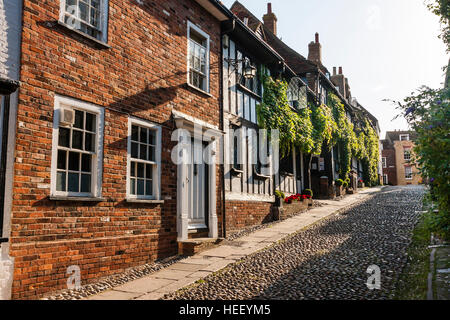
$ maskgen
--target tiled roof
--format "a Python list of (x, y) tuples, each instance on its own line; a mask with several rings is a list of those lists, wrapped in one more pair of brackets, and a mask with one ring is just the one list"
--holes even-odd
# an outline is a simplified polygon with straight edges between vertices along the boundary
[(386, 140), (388, 140), (392, 143), (395, 141), (399, 141), (400, 139), (400, 135), (405, 134), (409, 134), (409, 139), (412, 141), (416, 140), (417, 136), (416, 132), (414, 131), (387, 131), (386, 134)]
[(318, 66), (323, 73), (328, 73), (327, 68), (321, 64), (319, 66), (313, 62), (308, 60), (298, 52), (291, 48), (274, 34), (255, 16), (243, 5), (239, 1), (235, 1), (230, 9), (242, 22), (246, 17), (248, 20), (248, 25), (255, 33), (260, 26), (264, 33), (265, 38), (264, 40), (284, 58), (293, 71), (294, 71), (298, 74), (306, 73), (315, 70)]

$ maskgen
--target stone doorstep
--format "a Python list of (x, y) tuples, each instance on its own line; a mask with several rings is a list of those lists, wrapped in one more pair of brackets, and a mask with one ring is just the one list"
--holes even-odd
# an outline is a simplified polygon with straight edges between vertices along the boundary
[(222, 238), (194, 238), (178, 242), (178, 251), (180, 255), (191, 256), (199, 253), (208, 249), (213, 248), (219, 246), (224, 239)]

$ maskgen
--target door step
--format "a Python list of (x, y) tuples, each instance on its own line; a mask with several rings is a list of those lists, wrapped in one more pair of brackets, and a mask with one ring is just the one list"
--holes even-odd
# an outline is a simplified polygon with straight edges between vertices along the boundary
[(188, 239), (206, 238), (208, 238), (209, 233), (209, 229), (207, 228), (202, 228), (200, 229), (194, 229), (188, 230)]
[(191, 256), (208, 249), (218, 246), (224, 239), (222, 238), (196, 238), (194, 239), (190, 239), (183, 241), (178, 242), (178, 254), (186, 256)]

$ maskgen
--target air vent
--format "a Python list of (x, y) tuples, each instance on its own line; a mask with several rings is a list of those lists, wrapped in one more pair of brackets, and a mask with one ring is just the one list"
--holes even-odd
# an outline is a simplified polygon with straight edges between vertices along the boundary
[(60, 121), (59, 121), (61, 126), (70, 126), (74, 124), (75, 113), (73, 109), (62, 108), (61, 110), (60, 108)]

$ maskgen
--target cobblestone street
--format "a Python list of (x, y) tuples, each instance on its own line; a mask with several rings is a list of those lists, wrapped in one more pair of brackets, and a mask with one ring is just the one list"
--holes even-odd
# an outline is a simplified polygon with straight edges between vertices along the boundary
[[(314, 299), (390, 299), (396, 280), (406, 261), (406, 250), (410, 241), (410, 234), (420, 214), (424, 189), (420, 187), (388, 187), (365, 202), (337, 215), (332, 216), (313, 225), (305, 230), (301, 231), (266, 249), (248, 256), (218, 273), (210, 275), (195, 284), (164, 297), (166, 299)], [(367, 268), (373, 264), (381, 268), (381, 290), (369, 290), (366, 284), (368, 277)]]

